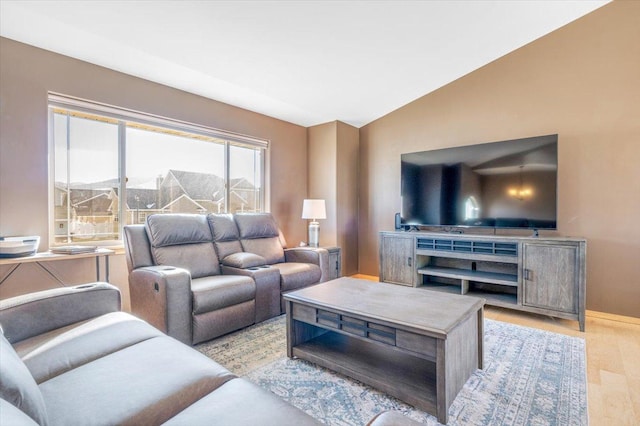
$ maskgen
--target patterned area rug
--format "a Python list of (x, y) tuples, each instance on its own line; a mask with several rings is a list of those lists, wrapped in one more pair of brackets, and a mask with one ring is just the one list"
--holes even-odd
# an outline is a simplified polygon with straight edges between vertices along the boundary
[[(449, 409), (449, 425), (520, 425), (524, 426), (565, 425), (583, 426), (588, 424), (587, 410), (585, 344), (582, 339), (485, 319), (485, 370), (478, 370), (467, 382)], [(366, 385), (302, 360), (286, 358), (285, 317), (281, 316), (195, 347), (236, 374), (245, 377), (293, 404), (327, 425), (351, 426), (364, 425), (380, 411), (396, 410), (426, 425), (438, 425), (436, 418)]]

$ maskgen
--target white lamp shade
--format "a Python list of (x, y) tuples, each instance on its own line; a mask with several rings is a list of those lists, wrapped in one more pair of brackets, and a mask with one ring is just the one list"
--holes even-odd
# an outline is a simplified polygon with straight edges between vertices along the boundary
[(303, 204), (302, 219), (326, 219), (326, 214), (325, 199), (304, 199)]

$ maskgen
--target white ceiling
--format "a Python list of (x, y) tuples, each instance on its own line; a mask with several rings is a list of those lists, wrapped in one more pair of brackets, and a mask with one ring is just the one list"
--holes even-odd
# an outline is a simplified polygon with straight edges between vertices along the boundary
[(304, 126), (338, 120), (360, 127), (602, 6), (608, 1), (505, 1), (185, 1), (28, 1), (0, 0), (0, 32), (2, 36)]

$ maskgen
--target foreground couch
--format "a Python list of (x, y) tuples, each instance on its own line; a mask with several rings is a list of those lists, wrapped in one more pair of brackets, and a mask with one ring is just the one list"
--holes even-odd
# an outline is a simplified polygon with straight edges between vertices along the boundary
[(124, 238), (129, 281), (132, 312), (169, 335), (185, 343), (196, 344), (281, 314), (284, 310), (283, 293), (325, 281), (329, 275), (328, 253), (325, 249), (304, 247), (288, 248), (273, 216), (268, 213), (251, 214), (159, 214), (149, 216), (145, 225), (130, 225), (124, 227)]
[(215, 362), (191, 348), (160, 332), (142, 320), (120, 311), (120, 293), (116, 288), (104, 282), (45, 291), (0, 301), (0, 324), (3, 330), (0, 340), (0, 425), (160, 425), (315, 425), (320, 424), (303, 412), (245, 380), (237, 377)]

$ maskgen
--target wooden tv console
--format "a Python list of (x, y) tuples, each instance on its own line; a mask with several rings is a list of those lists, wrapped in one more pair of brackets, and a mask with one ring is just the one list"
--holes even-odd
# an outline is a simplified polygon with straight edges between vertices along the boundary
[(586, 271), (586, 240), (581, 238), (502, 236), (488, 235), (452, 234), (440, 232), (407, 231), (383, 232), (379, 233), (380, 261), (379, 277), (381, 282), (405, 285), (450, 293), (468, 294), (485, 298), (487, 305), (504, 307), (578, 321), (580, 330), (585, 330)]

